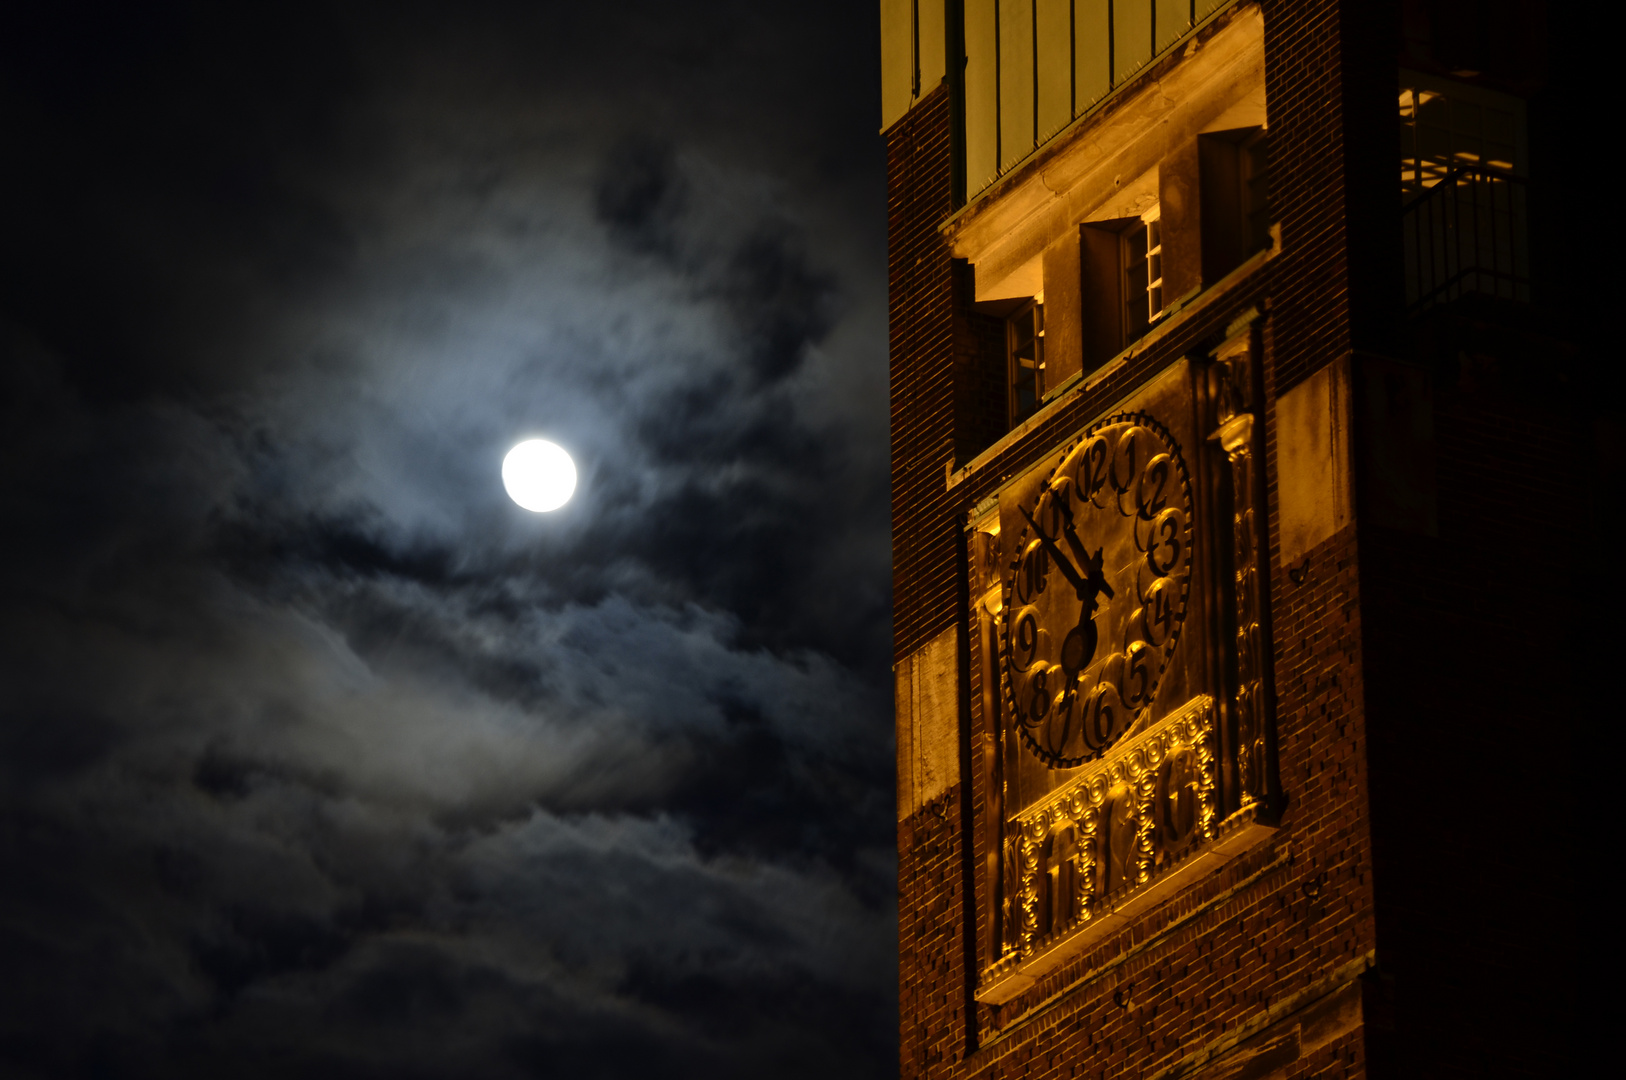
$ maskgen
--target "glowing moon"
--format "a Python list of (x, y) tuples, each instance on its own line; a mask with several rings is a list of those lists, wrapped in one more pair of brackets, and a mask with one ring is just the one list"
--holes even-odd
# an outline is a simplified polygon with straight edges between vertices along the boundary
[(570, 498), (576, 486), (577, 474), (572, 458), (561, 447), (547, 440), (533, 439), (519, 443), (510, 450), (503, 461), (502, 476), (506, 491), (517, 505), (534, 512), (548, 512), (563, 506)]

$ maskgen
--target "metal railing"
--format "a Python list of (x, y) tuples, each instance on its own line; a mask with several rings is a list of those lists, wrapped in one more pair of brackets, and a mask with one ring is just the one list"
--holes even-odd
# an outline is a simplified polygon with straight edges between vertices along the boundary
[(1407, 308), (1414, 314), (1472, 292), (1520, 302), (1529, 301), (1529, 261), (1527, 235), (1527, 181), (1522, 177), (1478, 166), (1457, 165), (1402, 208)]

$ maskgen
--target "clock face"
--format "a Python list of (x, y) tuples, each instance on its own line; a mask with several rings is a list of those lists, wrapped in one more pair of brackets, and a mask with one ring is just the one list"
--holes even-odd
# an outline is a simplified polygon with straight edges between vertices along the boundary
[(1008, 713), (1027, 748), (1050, 767), (1070, 768), (1101, 755), (1130, 731), (1149, 708), (1178, 641), (1187, 606), (1191, 549), (1191, 497), (1187, 470), (1178, 444), (1158, 421), (1142, 412), (1108, 417), (1082, 436), (1046, 481), (1032, 507), (1021, 507), (1022, 521), (1004, 577), (1000, 633), (1001, 687)]

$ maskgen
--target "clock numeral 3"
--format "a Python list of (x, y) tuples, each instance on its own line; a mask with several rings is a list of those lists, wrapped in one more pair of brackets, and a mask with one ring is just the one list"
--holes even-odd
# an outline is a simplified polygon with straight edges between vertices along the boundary
[(1168, 577), (1181, 568), (1186, 550), (1185, 538), (1186, 530), (1186, 520), (1184, 512), (1179, 507), (1168, 507), (1157, 514), (1149, 530), (1146, 553), (1148, 567), (1156, 577)]

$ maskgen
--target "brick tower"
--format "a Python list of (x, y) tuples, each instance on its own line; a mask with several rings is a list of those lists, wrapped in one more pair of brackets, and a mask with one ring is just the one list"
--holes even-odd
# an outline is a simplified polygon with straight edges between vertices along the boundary
[(912, 1077), (1272, 1077), (1561, 1075), (1570, 1059), (1560, 1031), (1574, 1000), (1567, 898), (1574, 879), (1575, 733), (1556, 719), (1590, 707), (1570, 673), (1587, 662), (1585, 634), (1546, 636), (1543, 627), (1576, 626), (1587, 569), (1571, 555), (1613, 510), (1594, 510), (1612, 479), (1592, 421), (1577, 421), (1573, 346), (1553, 308), (1555, 250), (1530, 162), (1540, 140), (1544, 15), (1533, 3), (1150, 0), (881, 0), (883, 127), (888, 165), (902, 1075)]

